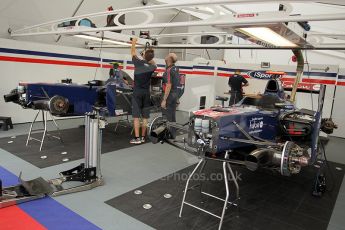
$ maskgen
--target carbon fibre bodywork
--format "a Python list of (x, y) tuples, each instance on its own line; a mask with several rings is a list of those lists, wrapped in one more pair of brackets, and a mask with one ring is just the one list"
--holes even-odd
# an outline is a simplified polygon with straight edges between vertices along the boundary
[[(254, 137), (275, 142), (278, 131), (279, 124), (278, 123), (279, 111), (275, 110), (271, 111), (264, 110), (251, 105), (244, 105), (223, 109), (216, 109), (218, 108), (201, 110), (194, 112), (194, 118), (207, 119), (210, 121), (210, 133), (212, 137), (207, 151), (213, 153), (223, 152), (226, 150), (239, 148), (247, 146), (248, 144), (235, 141), (227, 140), (228, 138), (247, 139), (244, 133), (238, 128), (240, 127), (247, 133)], [(195, 132), (193, 125), (191, 125), (189, 131), (190, 135), (188, 135), (188, 144), (192, 146), (196, 143), (194, 132)]]

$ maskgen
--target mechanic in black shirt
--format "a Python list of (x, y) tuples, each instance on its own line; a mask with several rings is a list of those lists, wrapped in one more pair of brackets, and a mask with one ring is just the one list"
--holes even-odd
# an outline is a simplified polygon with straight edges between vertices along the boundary
[[(135, 137), (129, 142), (132, 144), (140, 144), (145, 142), (146, 131), (147, 125), (147, 120), (149, 116), (151, 104), (150, 95), (150, 85), (151, 77), (157, 67), (153, 60), (154, 56), (154, 49), (148, 49), (142, 53), (143, 60), (136, 55), (136, 46), (137, 38), (132, 39), (131, 53), (132, 59), (134, 66), (134, 81), (132, 101), (132, 115), (134, 122), (134, 129)], [(142, 118), (142, 124), (141, 139), (140, 136), (140, 123), (139, 118)]]
[(243, 91), (242, 87), (245, 87), (249, 85), (248, 81), (241, 75), (239, 74), (242, 73), (238, 70), (236, 70), (234, 75), (233, 76), (229, 78), (228, 84), (231, 89), (229, 93), (230, 93), (230, 97), (229, 106), (230, 106), (237, 103), (241, 100), (243, 99)]
[[(166, 64), (166, 70), (164, 74), (163, 75), (163, 90), (164, 94), (162, 102), (161, 101), (162, 112), (169, 122), (176, 122), (176, 110), (178, 99), (178, 87), (180, 79), (179, 76), (179, 71), (175, 64), (177, 61), (177, 55), (174, 53), (170, 53), (166, 56), (165, 60)], [(170, 128), (171, 138), (175, 138), (176, 134), (176, 131), (174, 127)]]

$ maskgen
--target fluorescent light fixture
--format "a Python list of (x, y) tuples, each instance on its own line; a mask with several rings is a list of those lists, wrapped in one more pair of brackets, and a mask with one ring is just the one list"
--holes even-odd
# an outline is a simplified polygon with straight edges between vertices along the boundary
[(131, 44), (124, 42), (116, 41), (108, 39), (105, 39), (102, 41), (106, 42), (119, 45), (131, 46)]
[[(90, 40), (102, 42), (102, 39), (102, 38), (94, 36), (88, 35), (73, 35), (76, 37), (88, 40)], [(104, 38), (103, 41), (103, 42), (108, 43), (110, 43), (120, 45), (131, 46), (131, 44), (124, 42), (117, 41), (109, 39)]]
[(215, 13), (214, 9), (213, 9), (210, 7), (205, 7), (200, 9), (204, 9), (206, 11), (213, 13)]
[(102, 41), (102, 39), (98, 37), (87, 35), (74, 35), (74, 37), (76, 37), (88, 40), (98, 41)]
[(252, 38), (257, 39), (269, 44), (273, 45), (277, 47), (297, 47), (297, 45), (280, 35), (271, 29), (266, 27), (247, 27), (245, 28), (240, 28), (236, 29), (238, 32), (243, 33)]

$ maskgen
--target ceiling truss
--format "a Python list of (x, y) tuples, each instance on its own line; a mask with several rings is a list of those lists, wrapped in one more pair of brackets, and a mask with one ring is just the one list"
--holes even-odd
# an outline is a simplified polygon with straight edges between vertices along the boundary
[[(49, 35), (70, 36), (95, 36), (100, 41), (87, 43), (89, 48), (127, 48), (132, 36), (130, 34), (110, 32), (116, 30), (126, 31), (141, 30), (149, 30), (155, 28), (198, 27), (202, 26), (207, 29), (208, 25), (215, 28), (220, 32), (212, 32), (202, 31), (194, 33), (166, 34), (151, 34), (151, 37), (160, 40), (167, 37), (185, 37), (186, 44), (155, 44), (149, 39), (141, 39), (139, 45), (143, 46), (148, 44), (157, 48), (164, 49), (176, 48), (187, 49), (290, 49), (295, 47), (266, 47), (255, 45), (250, 45), (232, 44), (229, 37), (233, 36), (234, 28), (242, 26), (260, 26), (265, 25), (312, 21), (345, 21), (345, 13), (331, 14), (290, 15), (290, 10), (286, 10), (270, 12), (254, 12), (246, 14), (235, 14), (228, 6), (232, 4), (254, 4), (276, 2), (268, 0), (222, 0), (208, 1), (203, 0), (196, 2), (192, 2), (173, 4), (163, 4), (153, 5), (108, 11), (76, 16), (47, 22), (15, 30), (11, 32), (11, 37), (19, 37)], [(175, 9), (180, 11), (184, 9), (190, 9), (197, 6), (207, 6), (212, 9), (214, 5), (226, 7), (227, 14), (220, 14), (219, 9), (214, 8), (214, 12), (212, 17), (204, 20), (200, 20), (160, 23), (153, 22), (154, 16), (154, 12), (159, 11)], [(323, 43), (323, 38), (332, 38), (336, 40), (345, 40), (345, 34), (338, 34), (314, 32), (306, 32), (307, 37), (312, 45), (312, 47), (297, 47), (301, 49), (329, 50), (345, 50), (345, 44), (338, 41), (333, 43), (328, 41)], [(77, 26), (81, 20), (86, 18), (92, 21), (95, 18), (104, 17), (109, 15), (116, 15), (114, 22), (117, 26), (91, 28), (93, 27)], [(121, 15), (138, 12), (145, 15), (147, 19), (143, 22), (135, 25), (123, 25), (118, 20)], [(191, 39), (203, 35), (210, 35), (217, 36), (221, 42), (214, 44), (198, 44)], [(287, 4), (292, 2), (296, 3), (317, 2), (310, 0), (300, 0), (282, 1), (280, 3)], [(70, 21), (76, 21), (75, 26), (65, 27), (58, 26), (59, 24)], [(339, 1), (323, 1), (320, 3), (329, 4), (337, 4)], [(111, 40), (116, 42), (109, 42)]]

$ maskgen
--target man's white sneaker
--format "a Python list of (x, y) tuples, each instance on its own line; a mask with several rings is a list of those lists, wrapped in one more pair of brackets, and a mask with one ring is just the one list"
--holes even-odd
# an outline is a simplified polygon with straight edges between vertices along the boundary
[(140, 138), (134, 138), (130, 140), (130, 144), (141, 144), (142, 143)]

